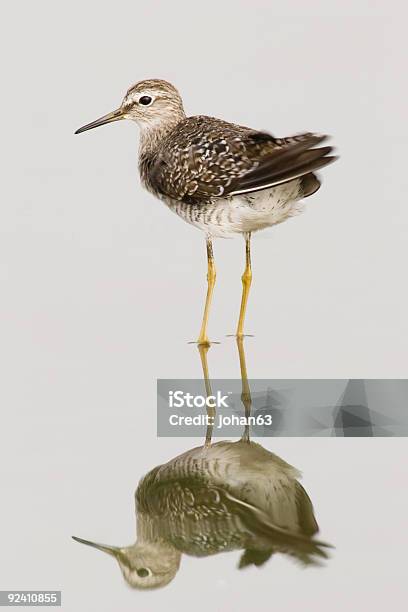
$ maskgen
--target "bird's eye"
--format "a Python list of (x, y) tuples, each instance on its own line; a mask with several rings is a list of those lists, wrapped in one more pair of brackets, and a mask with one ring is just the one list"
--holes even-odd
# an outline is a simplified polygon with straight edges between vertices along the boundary
[(147, 106), (151, 104), (152, 102), (152, 97), (150, 96), (144, 95), (139, 98), (139, 104)]
[(149, 569), (145, 568), (140, 568), (136, 570), (138, 576), (142, 578), (146, 577), (150, 575), (151, 575), (151, 573)]

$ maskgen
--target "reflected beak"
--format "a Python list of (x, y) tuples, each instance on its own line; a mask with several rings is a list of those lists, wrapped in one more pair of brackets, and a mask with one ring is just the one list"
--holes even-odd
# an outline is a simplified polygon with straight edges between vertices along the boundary
[(120, 552), (120, 548), (101, 544), (98, 544), (84, 539), (73, 536), (72, 535), (72, 539), (78, 542), (95, 548), (111, 555), (115, 557), (117, 557)]
[(119, 109), (107, 114), (92, 122), (81, 127), (74, 132), (77, 134), (106, 124), (124, 119), (124, 115), (123, 110), (119, 108)]

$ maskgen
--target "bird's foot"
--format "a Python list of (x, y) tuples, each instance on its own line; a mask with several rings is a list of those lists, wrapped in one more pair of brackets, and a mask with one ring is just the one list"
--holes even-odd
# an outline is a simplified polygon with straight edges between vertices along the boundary
[(211, 341), (207, 338), (201, 339), (200, 338), (196, 341), (189, 341), (188, 344), (195, 344), (200, 348), (209, 348), (214, 344), (220, 344), (220, 342), (216, 341)]
[(237, 339), (238, 340), (243, 340), (244, 338), (251, 337), (256, 337), (252, 334), (230, 334), (225, 337), (232, 337)]

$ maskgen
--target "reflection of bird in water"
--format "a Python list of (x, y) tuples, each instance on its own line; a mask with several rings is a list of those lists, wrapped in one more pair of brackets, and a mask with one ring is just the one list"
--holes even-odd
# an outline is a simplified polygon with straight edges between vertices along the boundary
[(261, 566), (275, 553), (284, 553), (307, 565), (327, 556), (325, 550), (326, 545), (313, 539), (318, 530), (310, 498), (297, 480), (300, 472), (244, 435), (238, 442), (223, 441), (194, 448), (149, 472), (140, 482), (136, 492), (137, 540), (133, 546), (119, 548), (96, 544), (77, 538), (79, 542), (93, 546), (116, 557), (126, 581), (135, 588), (155, 588), (167, 585), (178, 571), (182, 554), (200, 557), (236, 550), (243, 550), (239, 563), (240, 568), (252, 565)]
[(136, 492), (137, 540), (133, 546), (121, 548), (102, 546), (78, 539), (80, 542), (94, 546), (116, 557), (126, 580), (131, 586), (139, 588), (152, 588), (164, 586), (173, 579), (178, 570), (182, 553), (198, 557), (236, 550), (244, 550), (239, 563), (240, 568), (253, 564), (260, 567), (276, 552), (287, 554), (307, 565), (313, 563), (318, 557), (326, 557), (323, 544), (311, 538), (318, 530), (310, 499), (298, 480), (299, 472), (281, 459), (254, 442), (241, 441), (235, 442), (220, 441), (210, 446), (192, 449), (149, 472), (140, 482)]

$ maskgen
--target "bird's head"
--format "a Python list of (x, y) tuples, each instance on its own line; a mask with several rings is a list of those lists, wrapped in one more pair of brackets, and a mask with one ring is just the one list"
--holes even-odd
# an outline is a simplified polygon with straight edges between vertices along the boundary
[(181, 553), (173, 547), (162, 542), (157, 542), (138, 544), (137, 542), (132, 546), (122, 548), (99, 544), (79, 538), (73, 537), (75, 541), (92, 547), (107, 553), (116, 558), (118, 562), (125, 580), (132, 588), (141, 589), (153, 589), (163, 587), (170, 583), (176, 575), (180, 565)]
[(80, 128), (75, 132), (76, 134), (112, 122), (125, 119), (129, 119), (135, 121), (143, 131), (156, 127), (173, 125), (185, 117), (182, 100), (176, 88), (167, 81), (157, 79), (140, 81), (129, 88), (119, 108)]

